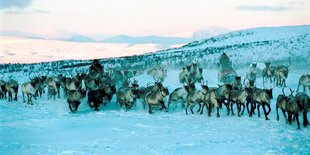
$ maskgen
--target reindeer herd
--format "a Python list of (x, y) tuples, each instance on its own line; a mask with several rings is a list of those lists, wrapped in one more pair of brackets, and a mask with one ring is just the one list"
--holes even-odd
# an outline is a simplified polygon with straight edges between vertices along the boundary
[[(63, 94), (67, 101), (70, 111), (76, 112), (83, 99), (87, 97), (87, 102), (89, 107), (97, 111), (100, 105), (107, 106), (112, 100), (114, 95), (116, 98), (116, 102), (122, 108), (129, 110), (135, 108), (138, 99), (146, 110), (147, 107), (149, 113), (153, 113), (154, 109), (167, 111), (170, 109), (175, 109), (180, 102), (187, 116), (189, 109), (192, 114), (196, 113), (203, 114), (205, 108), (210, 117), (214, 108), (216, 111), (216, 116), (220, 118), (220, 110), (224, 104), (227, 110), (227, 115), (235, 115), (234, 110), (234, 106), (236, 106), (238, 116), (244, 115), (245, 107), (250, 117), (257, 111), (258, 117), (260, 117), (260, 110), (262, 107), (266, 121), (271, 111), (271, 101), (273, 98), (273, 88), (259, 88), (255, 87), (257, 70), (256, 64), (252, 64), (242, 84), (240, 75), (236, 77), (234, 83), (227, 83), (214, 87), (210, 87), (203, 77), (203, 69), (199, 67), (198, 63), (193, 63), (182, 68), (182, 70), (179, 75), (179, 82), (184, 86), (174, 89), (170, 94), (167, 86), (162, 85), (167, 73), (167, 68), (163, 67), (155, 67), (148, 70), (147, 74), (153, 76), (154, 82), (150, 82), (144, 87), (139, 85), (138, 81), (132, 78), (136, 77), (138, 72), (113, 70), (108, 72), (96, 73), (91, 72), (89, 73), (84, 69), (75, 69), (75, 76), (70, 72), (52, 75), (48, 73), (44, 75), (30, 72), (28, 81), (21, 84), (21, 91), (23, 98), (23, 102), (27, 102), (27, 104), (33, 104), (33, 100), (43, 95), (47, 86), (47, 100), (53, 99), (61, 97), (60, 89), (62, 89)], [(306, 88), (310, 88), (310, 74), (305, 74), (300, 77), (298, 84), (297, 92), (294, 96), (294, 92), (291, 88), (291, 93), (287, 96), (283, 87), (282, 94), (278, 95), (276, 102), (277, 121), (279, 118), (278, 110), (279, 108), (290, 125), (295, 119), (300, 130), (299, 114), (303, 114), (303, 125), (306, 127), (309, 123), (307, 119), (307, 112), (310, 107), (309, 97), (306, 93)], [(268, 81), (277, 86), (286, 87), (285, 81), (288, 75), (288, 66), (273, 66), (268, 62), (262, 72), (263, 78), (263, 85)], [(5, 81), (2, 75), (0, 82), (0, 99), (8, 98), (8, 101), (18, 101), (17, 95), (19, 87), (19, 83), (13, 79)], [(303, 87), (304, 92), (298, 92), (301, 84)], [(197, 83), (200, 83), (200, 89), (196, 88)], [(197, 111), (194, 112), (194, 106), (198, 106)], [(167, 97), (169, 102), (165, 103)]]

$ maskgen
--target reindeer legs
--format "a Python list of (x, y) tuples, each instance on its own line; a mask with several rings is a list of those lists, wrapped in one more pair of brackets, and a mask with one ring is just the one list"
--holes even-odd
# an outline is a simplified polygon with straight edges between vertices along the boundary
[[(266, 112), (266, 110), (265, 105), (267, 104), (262, 104), (262, 107), (264, 111), (265, 119), (268, 120), (269, 120), (268, 116), (268, 112)], [(269, 111), (270, 113), (270, 110)]]
[(243, 107), (241, 114), (242, 116), (244, 114), (245, 106), (243, 103), (242, 105), (239, 105)]
[[(223, 102), (227, 109), (227, 115), (231, 114), (230, 113), (229, 101), (227, 104), (224, 100)], [(222, 103), (221, 102), (221, 104), (222, 104)]]
[(162, 108), (159, 110), (165, 109), (166, 112), (168, 112), (168, 110), (164, 103), (164, 101), (161, 101)]
[[(258, 103), (257, 107), (258, 113), (258, 117), (260, 117), (260, 105)], [(253, 111), (254, 111), (254, 110), (253, 109)]]
[[(232, 115), (234, 116), (233, 108), (233, 104), (235, 103), (231, 102), (230, 101), (231, 111)], [(238, 105), (237, 104), (237, 109), (238, 109)], [(229, 105), (229, 104), (228, 103), (228, 105)], [(240, 110), (238, 110), (238, 111), (239, 111)]]
[(298, 113), (293, 115), (295, 116), (297, 122), (298, 128), (299, 130), (300, 128), (299, 116)]
[(199, 104), (198, 103), (199, 107), (197, 111), (198, 114), (200, 110), (201, 112), (201, 107), (202, 107), (200, 103)]
[(217, 107), (217, 115), (218, 119), (220, 116), (219, 111), (219, 107)]
[(309, 123), (307, 116), (307, 112), (304, 111), (303, 114), (303, 123), (304, 127), (306, 127), (310, 124)]
[(200, 109), (200, 114), (203, 114), (203, 110), (205, 106), (206, 106), (206, 107), (208, 111), (208, 107), (207, 103), (203, 103), (201, 110)]

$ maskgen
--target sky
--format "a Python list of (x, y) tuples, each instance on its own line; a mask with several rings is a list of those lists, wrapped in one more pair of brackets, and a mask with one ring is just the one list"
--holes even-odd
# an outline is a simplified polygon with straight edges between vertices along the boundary
[(233, 30), (257, 27), (297, 25), (306, 25), (310, 24), (310, 1), (306, 0), (0, 0), (0, 31), (16, 31), (42, 35), (49, 38), (65, 37), (74, 34), (78, 34), (90, 36), (103, 35), (116, 35), (123, 34), (135, 36), (157, 35), (166, 36), (191, 37), (193, 32), (212, 27), (221, 27)]

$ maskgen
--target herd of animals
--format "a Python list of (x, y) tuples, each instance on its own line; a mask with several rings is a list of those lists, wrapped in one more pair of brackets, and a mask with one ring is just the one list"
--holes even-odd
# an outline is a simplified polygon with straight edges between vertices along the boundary
[[(24, 103), (33, 104), (33, 98), (42, 97), (47, 87), (47, 99), (61, 98), (60, 89), (63, 89), (64, 95), (71, 111), (76, 113), (83, 98), (87, 97), (89, 107), (97, 111), (101, 104), (105, 106), (110, 103), (114, 95), (116, 96), (116, 101), (121, 107), (127, 110), (134, 108), (138, 100), (142, 102), (143, 107), (148, 109), (148, 113), (153, 113), (152, 110), (164, 110), (167, 112), (172, 106), (176, 107), (180, 102), (188, 115), (188, 107), (193, 115), (194, 113), (193, 109), (196, 105), (200, 106), (196, 112), (202, 114), (205, 108), (209, 116), (211, 116), (212, 110), (216, 108), (216, 115), (220, 118), (220, 110), (223, 104), (227, 110), (227, 115), (231, 114), (234, 115), (233, 106), (236, 105), (238, 117), (244, 114), (245, 106), (250, 117), (255, 113), (255, 109), (257, 109), (258, 117), (260, 117), (260, 107), (262, 107), (266, 121), (271, 110), (270, 103), (273, 96), (273, 88), (258, 88), (255, 86), (257, 71), (256, 63), (251, 64), (242, 84), (241, 77), (237, 76), (234, 82), (220, 85), (217, 87), (209, 87), (203, 76), (203, 69), (199, 67), (198, 63), (193, 63), (184, 67), (179, 75), (179, 82), (184, 86), (175, 89), (170, 94), (167, 87), (162, 84), (167, 74), (167, 69), (163, 67), (155, 67), (148, 70), (147, 74), (153, 76), (155, 82), (150, 82), (144, 87), (140, 86), (137, 80), (133, 79), (134, 75), (116, 70), (112, 70), (108, 72), (88, 73), (84, 70), (75, 69), (76, 75), (71, 74), (45, 75), (29, 72), (29, 81), (22, 83), (19, 87), (19, 82), (13, 79), (4, 80), (4, 74), (0, 81), (0, 99), (8, 99), (8, 101), (18, 101), (17, 94), (20, 87)], [(285, 94), (284, 89), (289, 70), (287, 66), (274, 66), (269, 63), (265, 63), (266, 67), (262, 70), (263, 80), (263, 84), (269, 81), (274, 86), (283, 86), (282, 93), (277, 97), (276, 106), (277, 120), (279, 120), (278, 108), (282, 111), (285, 119), (290, 125), (295, 119), (300, 130), (299, 113), (303, 115), (303, 125), (306, 127), (309, 123), (307, 117), (307, 112), (310, 107), (309, 97), (306, 93), (306, 88), (310, 88), (310, 74), (305, 74), (300, 77), (296, 95), (291, 88), (289, 96)], [(196, 83), (200, 83), (201, 89), (196, 89)], [(300, 85), (303, 86), (303, 92), (299, 92)], [(169, 102), (164, 103), (167, 97)]]

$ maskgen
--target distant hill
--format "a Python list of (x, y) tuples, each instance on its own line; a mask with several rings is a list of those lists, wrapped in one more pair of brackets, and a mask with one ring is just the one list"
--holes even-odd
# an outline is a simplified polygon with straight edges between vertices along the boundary
[(114, 36), (106, 39), (101, 42), (110, 43), (121, 43), (140, 44), (155, 44), (170, 45), (185, 44), (194, 40), (190, 38), (172, 37), (154, 36), (133, 37), (131, 37), (133, 36), (123, 35), (117, 35), (119, 36)]
[(76, 42), (99, 42), (97, 41), (96, 40), (91, 38), (87, 36), (81, 35), (73, 35), (69, 38), (63, 40), (65, 41)]
[(232, 31), (226, 28), (220, 27), (208, 27), (206, 28), (205, 28), (199, 31), (194, 32), (193, 35), (193, 40), (200, 40), (205, 39), (219, 35), (224, 34)]

